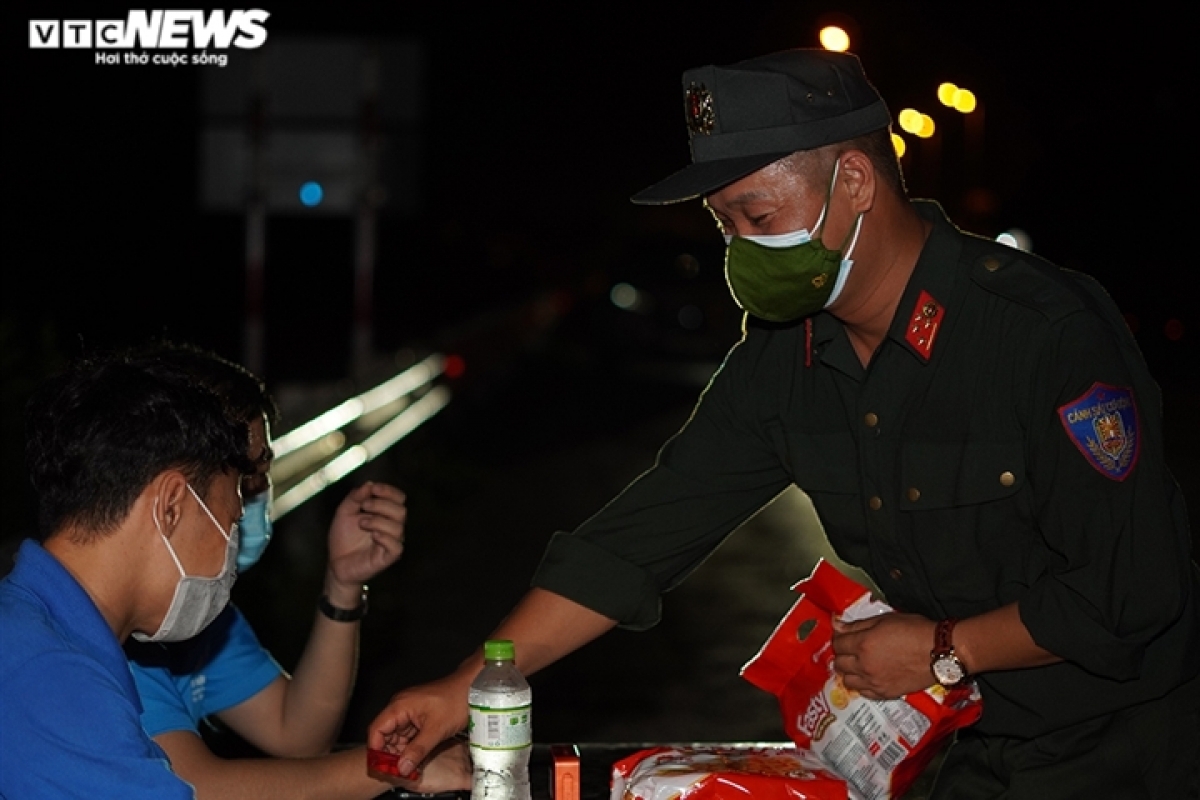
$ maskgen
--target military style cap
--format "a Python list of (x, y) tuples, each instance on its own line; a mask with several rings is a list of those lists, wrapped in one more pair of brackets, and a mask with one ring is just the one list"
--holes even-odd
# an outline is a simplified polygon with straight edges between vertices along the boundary
[(631, 197), (633, 203), (651, 205), (681, 202), (712, 192), (798, 150), (807, 150), (843, 141), (889, 126), (891, 117), (881, 97), (867, 79), (856, 55), (816, 49), (793, 49), (723, 67), (711, 65), (688, 70), (682, 80), (685, 117), (690, 138), (693, 164)]

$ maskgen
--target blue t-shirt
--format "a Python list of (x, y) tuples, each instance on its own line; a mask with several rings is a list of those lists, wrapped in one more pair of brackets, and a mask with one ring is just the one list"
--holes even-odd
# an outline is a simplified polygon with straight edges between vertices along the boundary
[(172, 731), (198, 731), (201, 719), (238, 705), (261, 691), (284, 672), (281, 667), (260, 644), (245, 617), (231, 604), (203, 631), (194, 638), (182, 642), (160, 643), (127, 642), (126, 649), (135, 683), (143, 705), (142, 724), (148, 735), (153, 736)]
[(21, 544), (13, 571), (0, 582), (0, 797), (16, 800), (28, 798), (109, 798), (127, 800), (194, 799), (193, 788), (173, 773), (166, 755), (146, 734), (139, 719), (142, 709), (121, 645), (86, 591), (50, 553), (31, 540)]

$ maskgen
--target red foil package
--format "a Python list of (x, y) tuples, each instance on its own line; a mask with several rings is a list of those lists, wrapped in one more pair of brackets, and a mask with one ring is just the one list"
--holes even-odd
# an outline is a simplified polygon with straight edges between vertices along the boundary
[(902, 795), (937, 753), (940, 743), (954, 730), (975, 723), (982, 713), (982, 701), (974, 681), (948, 690), (938, 684), (896, 700), (872, 701), (845, 687), (833, 667), (832, 620), (855, 621), (892, 611), (889, 606), (872, 598), (870, 592), (822, 559), (809, 577), (792, 588), (802, 595), (758, 653), (742, 670), (743, 678), (778, 697), (787, 734), (800, 748), (811, 751), (827, 768), (847, 781), (853, 800), (881, 800)]
[(610, 800), (848, 800), (847, 783), (826, 770), (812, 754), (791, 746), (690, 746), (686, 747), (659, 747), (641, 751), (617, 762), (613, 768)]

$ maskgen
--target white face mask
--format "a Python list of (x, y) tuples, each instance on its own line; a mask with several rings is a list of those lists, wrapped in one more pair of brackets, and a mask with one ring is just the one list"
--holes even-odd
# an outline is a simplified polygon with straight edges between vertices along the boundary
[(163, 534), (157, 515), (157, 498), (153, 517), (156, 526), (181, 575), (169, 608), (157, 631), (152, 636), (136, 631), (131, 635), (139, 641), (148, 642), (187, 640), (198, 634), (218, 616), (228, 603), (232, 586), (236, 578), (236, 564), (238, 548), (237, 523), (232, 524), (230, 532), (226, 533), (207, 506), (189, 484), (190, 492), (227, 542), (224, 563), (220, 572), (214, 578), (187, 576), (170, 542)]

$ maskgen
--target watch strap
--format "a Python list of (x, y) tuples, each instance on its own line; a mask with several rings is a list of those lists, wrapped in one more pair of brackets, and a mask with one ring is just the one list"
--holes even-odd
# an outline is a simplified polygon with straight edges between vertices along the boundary
[(957, 620), (953, 618), (947, 618), (940, 621), (937, 625), (935, 631), (935, 636), (934, 647), (931, 655), (936, 658), (939, 655), (953, 652), (952, 635), (954, 628), (957, 624)]
[(365, 584), (362, 588), (359, 607), (352, 609), (345, 609), (334, 606), (329, 600), (328, 596), (324, 594), (319, 598), (318, 607), (321, 613), (332, 621), (339, 622), (353, 622), (362, 619), (368, 611), (368, 588)]
[[(950, 617), (939, 622), (935, 629), (934, 646), (930, 653), (931, 659), (931, 669), (935, 678), (940, 683), (948, 688), (960, 685), (970, 678), (970, 674), (964, 662), (956, 655), (952, 640), (952, 635), (958, 620)], [(939, 677), (938, 664), (947, 661), (956, 665), (961, 674), (958, 680), (951, 684), (946, 683)]]

